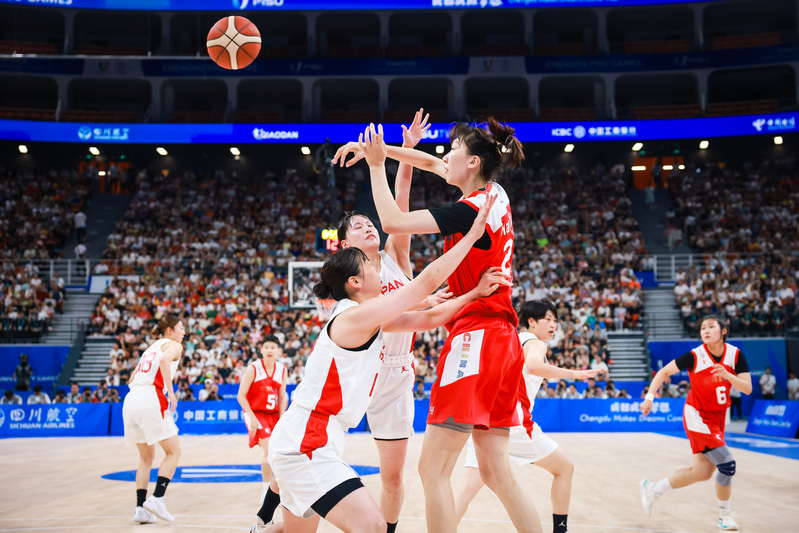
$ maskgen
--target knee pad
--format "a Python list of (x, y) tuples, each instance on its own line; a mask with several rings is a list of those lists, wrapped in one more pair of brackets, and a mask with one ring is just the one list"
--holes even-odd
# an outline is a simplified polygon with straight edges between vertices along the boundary
[(723, 486), (729, 486), (736, 470), (736, 463), (727, 445), (705, 452), (705, 456), (717, 467), (718, 471), (716, 482)]
[(730, 462), (717, 465), (718, 471), (717, 475), (716, 480), (719, 485), (725, 486), (729, 486), (735, 473), (736, 469), (736, 464), (735, 460)]

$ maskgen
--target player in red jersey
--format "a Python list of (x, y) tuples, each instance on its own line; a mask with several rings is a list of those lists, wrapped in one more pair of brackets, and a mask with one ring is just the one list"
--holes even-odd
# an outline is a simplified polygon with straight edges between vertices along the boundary
[[(447, 325), (449, 336), (439, 358), (436, 381), (431, 390), (430, 408), (419, 466), (424, 491), (428, 531), (454, 532), (458, 524), (450, 479), (455, 463), (469, 435), (473, 436), (482, 479), (501, 500), (518, 531), (542, 531), (537, 513), (520, 489), (508, 461), (508, 429), (520, 423), (515, 411), (524, 357), (516, 329), (517, 317), (511, 302), (511, 288), (501, 287), (495, 293), (465, 305)], [(488, 118), (487, 129), (463, 123), (455, 125), (450, 133), (451, 150), (442, 160), (418, 150), (385, 146), (381, 126), (370, 125), (357, 143), (349, 143), (338, 150), (333, 160), (349, 166), (366, 156), (369, 163), (374, 200), (384, 230), (389, 234), (440, 233), (445, 236), (444, 252), (459, 242), (472, 225), (478, 210), (491, 194), (497, 197), (485, 225), (485, 232), (448, 280), (450, 291), (457, 297), (473, 289), (485, 270), (498, 266), (507, 280), (512, 282), (513, 228), (509, 197), (493, 179), (503, 164), (503, 151), (510, 165), (520, 164), (524, 157), (522, 144), (514, 137), (514, 129)], [(463, 196), (458, 202), (444, 207), (407, 213), (398, 209), (387, 183), (384, 163), (386, 156), (436, 174), (461, 190)], [(344, 163), (349, 153), (355, 156)]]
[(263, 524), (271, 521), (273, 513), (280, 501), (277, 492), (268, 489), (272, 475), (272, 470), (267, 460), (269, 439), (278, 420), (286, 410), (287, 403), (286, 384), (287, 372), (285, 366), (276, 360), (281, 354), (279, 340), (274, 336), (270, 335), (263, 340), (260, 350), (261, 357), (250, 364), (242, 377), (237, 397), (239, 403), (243, 409), (248, 430), (250, 448), (260, 445), (264, 452), (261, 466), (264, 488), (261, 498), (262, 506), (257, 514)]
[(691, 445), (694, 459), (691, 466), (673, 472), (670, 476), (654, 483), (644, 479), (640, 485), (642, 503), (646, 512), (651, 515), (651, 508), (654, 501), (667, 491), (709, 479), (717, 468), (716, 491), (720, 513), (717, 526), (723, 530), (738, 530), (730, 509), (731, 481), (736, 469), (736, 463), (724, 439), (726, 412), (731, 403), (729, 391), (732, 386), (746, 395), (752, 392), (751, 376), (744, 354), (737, 348), (725, 342), (728, 330), (726, 321), (721, 316), (709, 315), (703, 319), (700, 325), (700, 334), (703, 344), (666, 365), (655, 376), (641, 408), (644, 417), (651, 412), (655, 392), (659, 390), (665, 378), (683, 370), (688, 370), (691, 387), (684, 409), (684, 428)]

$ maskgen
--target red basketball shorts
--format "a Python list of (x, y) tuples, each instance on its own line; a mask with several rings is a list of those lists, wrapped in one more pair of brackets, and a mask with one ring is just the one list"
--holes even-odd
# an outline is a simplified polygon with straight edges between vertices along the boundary
[(524, 363), (523, 351), (515, 328), (505, 320), (474, 317), (465, 317), (456, 322), (441, 353), (437, 367), (437, 379), (431, 389), (430, 407), (427, 424), (444, 423), (451, 417), (458, 423), (474, 425), (477, 429), (487, 429), (495, 427), (512, 427), (520, 424), (516, 411), (520, 380)]
[[(258, 444), (261, 439), (270, 438), (273, 430), (279, 419), (280, 415), (278, 411), (253, 411), (258, 422), (258, 427), (254, 435), (249, 435), (249, 443), (250, 449)], [(243, 417), (249, 431), (249, 418), (245, 413)]]
[(708, 411), (704, 410), (700, 411), (690, 404), (686, 403), (684, 407), (684, 415), (683, 419), (685, 431), (690, 443), (693, 454), (700, 453), (726, 445), (725, 438), (726, 410)]

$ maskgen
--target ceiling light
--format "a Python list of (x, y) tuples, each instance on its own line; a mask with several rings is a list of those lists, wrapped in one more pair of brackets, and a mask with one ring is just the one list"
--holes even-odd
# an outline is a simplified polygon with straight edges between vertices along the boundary
[(774, 139), (774, 143), (775, 145), (779, 145), (783, 144), (783, 138), (780, 136), (775, 136)]
[(707, 149), (709, 146), (709, 142), (706, 140), (704, 140), (699, 143), (699, 148), (703, 150)]
[(637, 142), (639, 143), (635, 143), (632, 148), (632, 151), (638, 151), (642, 149), (643, 147), (643, 143)]
[(681, 170), (685, 170), (685, 166), (686, 165), (682, 164), (678, 166), (678, 169)]
[(646, 171), (647, 169), (647, 167), (642, 165), (637, 165), (639, 166), (633, 166), (631, 167), (632, 171)]
[(662, 169), (668, 171), (673, 170), (673, 165), (663, 165)]
[(106, 175), (106, 172), (104, 171), (99, 171), (98, 173), (99, 177), (100, 175), (101, 177)]
[(435, 149), (436, 153), (439, 154), (443, 154), (445, 151), (445, 147), (442, 145), (437, 145)]
[(100, 153), (99, 149), (95, 147), (90, 147), (89, 150), (90, 153), (95, 156), (99, 155)]
[(28, 153), (28, 149), (26, 145), (19, 145), (19, 149), (20, 153), (24, 154)]
[(157, 147), (156, 149), (157, 153), (163, 156), (169, 155), (166, 149), (162, 147)]
[(230, 150), (231, 154), (235, 156), (239, 156), (240, 154), (240, 150), (236, 147), (231, 147)]
[(305, 146), (301, 147), (301, 153), (306, 156), (311, 154), (311, 151), (309, 147)]
[(574, 144), (567, 144), (564, 148), (564, 152), (569, 153), (571, 153), (574, 149)]

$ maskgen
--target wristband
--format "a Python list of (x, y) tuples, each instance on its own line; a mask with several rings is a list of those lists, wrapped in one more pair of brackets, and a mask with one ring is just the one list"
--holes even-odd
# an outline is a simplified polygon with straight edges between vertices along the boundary
[(650, 392), (645, 395), (645, 401), (648, 401), (653, 402), (655, 398), (655, 395), (652, 393)]

